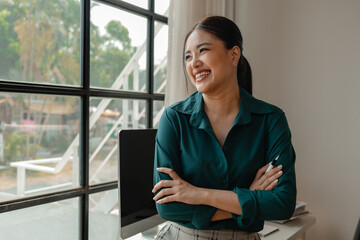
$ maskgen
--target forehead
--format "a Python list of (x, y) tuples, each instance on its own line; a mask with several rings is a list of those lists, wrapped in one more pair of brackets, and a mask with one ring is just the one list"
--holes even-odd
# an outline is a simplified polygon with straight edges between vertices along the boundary
[(190, 50), (188, 49), (196, 48), (197, 45), (206, 42), (206, 43), (217, 44), (221, 43), (223, 42), (212, 34), (205, 31), (204, 30), (196, 29), (190, 34), (186, 42), (185, 46), (185, 50)]

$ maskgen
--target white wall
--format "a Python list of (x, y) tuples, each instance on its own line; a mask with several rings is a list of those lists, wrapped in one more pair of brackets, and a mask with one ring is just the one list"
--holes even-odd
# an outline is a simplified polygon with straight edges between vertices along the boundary
[(352, 239), (356, 224), (360, 215), (360, 0), (273, 0), (269, 1), (251, 0), (238, 0), (236, 21), (242, 32), (244, 39), (244, 54), (249, 60), (253, 70), (254, 94), (257, 97), (281, 107), (286, 113), (293, 136), (293, 142), (297, 155), (296, 171), (297, 175), (298, 199), (308, 202), (308, 209), (316, 215), (317, 223), (307, 232), (307, 239)]

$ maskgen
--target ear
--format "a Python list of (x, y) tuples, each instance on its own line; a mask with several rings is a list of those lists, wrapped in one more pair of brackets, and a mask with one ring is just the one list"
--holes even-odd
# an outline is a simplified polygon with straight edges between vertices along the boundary
[(232, 61), (237, 63), (239, 60), (241, 55), (241, 51), (239, 47), (238, 46), (234, 46), (230, 51), (231, 51), (232, 57)]

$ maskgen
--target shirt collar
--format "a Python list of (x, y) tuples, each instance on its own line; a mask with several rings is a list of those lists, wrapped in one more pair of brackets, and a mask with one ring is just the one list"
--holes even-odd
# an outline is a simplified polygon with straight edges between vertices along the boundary
[(234, 124), (245, 125), (251, 122), (251, 114), (265, 114), (273, 112), (271, 105), (264, 102), (255, 98), (245, 90), (241, 87), (240, 90), (241, 103), (239, 112), (235, 120)]
[[(209, 128), (211, 129), (210, 123), (204, 110), (202, 93), (198, 92), (195, 92), (185, 100), (180, 102), (172, 107), (175, 111), (190, 115), (190, 124), (195, 127), (202, 129)], [(263, 114), (270, 113), (273, 111), (270, 104), (264, 102), (255, 98), (245, 90), (240, 87), (240, 94), (241, 100), (240, 109), (238, 114), (235, 120), (234, 124), (245, 125), (251, 122), (251, 113), (259, 114)]]

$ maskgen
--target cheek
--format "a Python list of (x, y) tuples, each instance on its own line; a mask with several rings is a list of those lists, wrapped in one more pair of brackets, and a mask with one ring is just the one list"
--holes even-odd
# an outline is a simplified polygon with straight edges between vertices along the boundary
[(188, 78), (193, 79), (192, 74), (192, 70), (190, 64), (191, 63), (185, 63), (185, 67), (187, 75), (187, 77), (190, 77)]
[(213, 66), (214, 66), (214, 70), (215, 70), (217, 74), (223, 77), (224, 77), (231, 73), (233, 66), (233, 64), (228, 62), (223, 58), (222, 62), (217, 61)]

